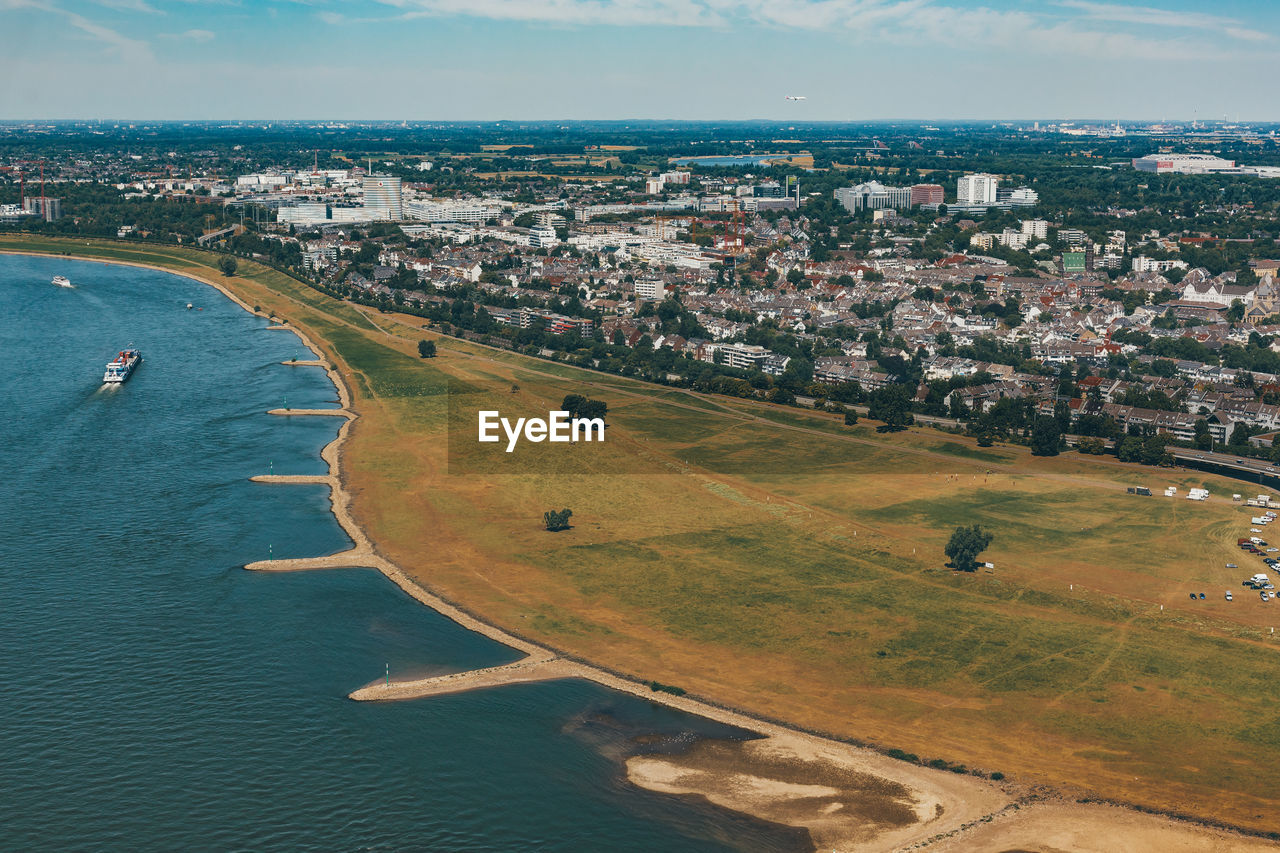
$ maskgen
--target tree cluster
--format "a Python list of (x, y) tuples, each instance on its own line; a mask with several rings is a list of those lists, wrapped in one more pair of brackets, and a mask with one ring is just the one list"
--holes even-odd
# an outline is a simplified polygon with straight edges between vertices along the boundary
[(607, 405), (604, 401), (592, 400), (579, 394), (569, 394), (564, 397), (560, 409), (569, 413), (571, 419), (604, 419), (607, 413)]
[(546, 530), (552, 532), (562, 531), (570, 528), (569, 521), (573, 514), (571, 509), (565, 508), (560, 510), (550, 510), (545, 512), (543, 517)]

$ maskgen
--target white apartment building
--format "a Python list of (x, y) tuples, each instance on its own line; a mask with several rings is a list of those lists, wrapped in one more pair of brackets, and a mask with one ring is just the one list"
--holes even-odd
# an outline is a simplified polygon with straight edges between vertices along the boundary
[(957, 184), (957, 199), (959, 204), (996, 204), (997, 196), (999, 179), (995, 176), (987, 174), (973, 174), (959, 178)]
[(529, 245), (534, 248), (553, 248), (558, 245), (560, 241), (556, 232), (555, 228), (544, 225), (539, 225), (529, 229)]
[(1178, 260), (1157, 260), (1142, 256), (1138, 256), (1132, 259), (1132, 272), (1153, 272), (1162, 273), (1172, 269), (1187, 269), (1189, 265), (1186, 261)]
[(664, 299), (665, 291), (665, 283), (660, 280), (650, 280), (640, 279), (635, 282), (634, 287), (635, 296), (639, 299), (656, 301)]
[(772, 353), (762, 346), (736, 343), (718, 347), (718, 353), (721, 354), (723, 364), (740, 369), (750, 369), (761, 364)]
[(413, 201), (404, 205), (408, 214), (413, 219), (431, 222), (466, 223), (482, 225), (489, 219), (499, 217), (503, 211), (503, 206), (463, 201)]
[[(1032, 206), (1038, 203), (1039, 199), (1038, 192), (1027, 187), (1020, 187), (1008, 192), (1007, 195), (1007, 202), (1013, 206)], [(998, 197), (1003, 196), (1005, 193), (997, 193)]]
[(1042, 240), (1047, 238), (1049, 223), (1045, 220), (1038, 219), (1034, 220), (1024, 220), (1020, 222), (1021, 229), (1021, 233), (1031, 238)]
[(288, 183), (287, 176), (279, 174), (250, 174), (239, 176), (236, 180), (236, 188), (240, 190), (248, 190), (255, 191), (283, 187)]
[(1015, 250), (1021, 250), (1025, 248), (1032, 236), (1023, 232), (1012, 229), (1006, 228), (998, 238), (999, 244)]

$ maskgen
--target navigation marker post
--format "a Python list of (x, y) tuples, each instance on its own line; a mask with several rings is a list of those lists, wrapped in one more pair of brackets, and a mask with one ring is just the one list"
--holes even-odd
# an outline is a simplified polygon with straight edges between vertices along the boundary
[(386, 681), (385, 683), (388, 690), (390, 685), (389, 678), (389, 661), (386, 665)]

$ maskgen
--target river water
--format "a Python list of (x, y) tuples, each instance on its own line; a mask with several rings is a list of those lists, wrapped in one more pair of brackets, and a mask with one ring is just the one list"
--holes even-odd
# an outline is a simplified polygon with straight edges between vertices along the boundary
[[(797, 850), (807, 846), (795, 832), (758, 823), (696, 801), (643, 791), (626, 782), (622, 758), (640, 748), (678, 749), (699, 737), (736, 737), (722, 726), (581, 681), (529, 684), (403, 703), (354, 703), (344, 695), (389, 671), (400, 678), (511, 662), (517, 654), (419, 605), (369, 569), (268, 575), (241, 569), (252, 559), (326, 554), (350, 544), (329, 511), (326, 487), (251, 484), (251, 474), (323, 473), (319, 450), (336, 435), (338, 418), (269, 417), (267, 409), (336, 406), (336, 393), (322, 370), (279, 363), (310, 356), (292, 333), (272, 330), (208, 286), (168, 273), (61, 259), (0, 256), (0, 401), (11, 420), (0, 454), (5, 480), (0, 492), (0, 848), (59, 850), (265, 850), (632, 851)], [(132, 343), (146, 359), (122, 388), (101, 385), (104, 362)], [(75, 290), (51, 286), (55, 273), (71, 277)]]

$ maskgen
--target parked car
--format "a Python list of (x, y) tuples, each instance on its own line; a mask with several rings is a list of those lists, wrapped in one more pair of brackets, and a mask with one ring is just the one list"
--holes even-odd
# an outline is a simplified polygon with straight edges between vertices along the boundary
[(1190, 593), (1189, 595), (1190, 599), (1195, 600), (1197, 597), (1195, 593)]
[(1225, 592), (1225, 601), (1233, 601), (1233, 593), (1229, 590)]
[(1265, 590), (1260, 593), (1261, 600), (1265, 602), (1268, 601), (1268, 594)]
[(1206, 594), (1202, 592), (1198, 596), (1200, 600), (1205, 600), (1206, 598)]
[(1225, 568), (1234, 569), (1239, 567), (1236, 564), (1232, 563), (1227, 563)]

